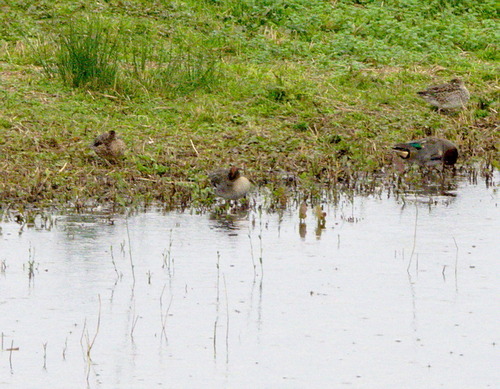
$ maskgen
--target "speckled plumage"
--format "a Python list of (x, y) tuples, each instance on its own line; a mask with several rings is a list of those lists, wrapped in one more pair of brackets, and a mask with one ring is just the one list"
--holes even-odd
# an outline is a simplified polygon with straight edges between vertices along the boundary
[(401, 158), (410, 162), (414, 162), (424, 166), (434, 166), (442, 164), (449, 165), (454, 165), (458, 157), (458, 149), (456, 145), (449, 140), (432, 137), (424, 138), (425, 139), (416, 140), (406, 143), (396, 144), (393, 148)]
[(97, 155), (109, 160), (115, 160), (119, 158), (123, 157), (126, 149), (126, 145), (122, 139), (118, 138), (115, 131), (111, 130), (96, 137), (90, 147), (95, 151)]
[(456, 78), (447, 83), (430, 87), (423, 91), (420, 91), (416, 93), (429, 103), (439, 109), (447, 110), (448, 109), (460, 109), (464, 107), (470, 98), (470, 94), (462, 80)]
[(251, 187), (250, 181), (245, 177), (241, 175), (239, 169), (234, 166), (228, 169), (219, 169), (208, 174), (214, 188), (215, 194), (228, 200), (236, 200), (246, 195), (249, 191)]

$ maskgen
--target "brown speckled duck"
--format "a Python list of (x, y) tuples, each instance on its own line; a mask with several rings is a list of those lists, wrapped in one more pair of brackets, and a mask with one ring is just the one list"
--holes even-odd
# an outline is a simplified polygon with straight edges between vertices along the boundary
[(417, 92), (417, 94), (429, 103), (440, 110), (459, 109), (463, 108), (470, 98), (470, 94), (464, 83), (461, 79), (455, 78), (449, 82), (441, 85), (431, 86), (425, 90)]
[(236, 200), (245, 196), (249, 191), (251, 187), (250, 181), (245, 177), (241, 175), (239, 169), (233, 166), (228, 169), (219, 169), (208, 174), (214, 188), (215, 194), (227, 200)]
[(417, 163), (423, 166), (436, 166), (441, 164), (448, 165), (453, 165), (456, 163), (458, 156), (458, 149), (456, 145), (449, 140), (433, 137), (432, 137), (411, 141), (407, 143), (400, 143), (393, 146), (393, 150), (403, 159), (408, 161)]
[(123, 140), (117, 137), (115, 130), (111, 130), (98, 136), (97, 136), (93, 142), (90, 147), (96, 152), (96, 154), (108, 160), (116, 160), (120, 158), (125, 154), (126, 146)]

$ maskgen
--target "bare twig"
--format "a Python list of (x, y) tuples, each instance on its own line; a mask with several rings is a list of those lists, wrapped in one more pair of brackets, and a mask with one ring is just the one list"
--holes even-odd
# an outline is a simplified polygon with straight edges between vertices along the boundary
[[(130, 335), (131, 339), (133, 340), (134, 337), (133, 336), (134, 331), (139, 318), (141, 317), (138, 314), (133, 321), (133, 322)], [(133, 316), (134, 318), (134, 315)]]
[(256, 275), (256, 266), (254, 258), (253, 249), (253, 247), (252, 240), (250, 232), (248, 235), (250, 243), (251, 255), (252, 262), (253, 266), (254, 276)]
[(116, 264), (114, 259), (113, 248), (111, 244), (110, 248), (111, 258), (115, 273), (116, 273), (117, 277), (117, 279), (120, 279), (120, 275), (117, 269)]
[(167, 268), (170, 277), (172, 275), (171, 270), (173, 262), (172, 256), (171, 254), (173, 239), (172, 240), (173, 229), (171, 229), (170, 232), (169, 244), (168, 249), (169, 250), (165, 249), (162, 255), (163, 259), (163, 263), (162, 268)]
[(9, 350), (9, 363), (11, 372), (13, 371), (12, 362), (12, 351), (14, 350), (13, 345), (13, 339), (11, 342), (11, 346)]
[(90, 360), (90, 354), (91, 350), (93, 347), (98, 334), (99, 333), (101, 316), (101, 301), (100, 294), (98, 295), (99, 307), (98, 316), (97, 320), (96, 331), (93, 338), (91, 343), (88, 345), (87, 354)]
[(47, 369), (46, 364), (46, 358), (47, 354), (46, 353), (47, 347), (47, 343), (46, 341), (43, 345), (44, 354), (43, 358), (44, 362), (43, 365), (43, 369), (45, 370)]
[(131, 242), (129, 230), (128, 221), (128, 215), (125, 219), (126, 223), (127, 237), (128, 239), (129, 255), (130, 262), (133, 280), (133, 287), (132, 285), (133, 289), (135, 285), (135, 273), (133, 261), (132, 256)]
[(65, 169), (68, 164), (68, 162), (66, 162), (63, 166), (58, 172), (58, 173), (62, 173)]
[(83, 353), (84, 351), (84, 347), (83, 340), (85, 336), (86, 328), (87, 319), (85, 317), (83, 327), (82, 326), (82, 331), (80, 339), (80, 343), (82, 351)]
[(259, 260), (261, 267), (261, 276), (262, 278), (264, 274), (263, 263), (263, 250), (262, 239), (262, 235), (260, 234), (258, 235), (260, 246), (260, 253)]
[(195, 152), (197, 156), (198, 157), (199, 157), (199, 153), (194, 144), (192, 140), (190, 138), (189, 141), (190, 139), (190, 143)]
[(168, 344), (168, 338), (166, 332), (166, 324), (170, 308), (172, 304), (173, 298), (173, 296), (170, 297), (169, 305), (168, 306), (164, 314), (163, 311), (163, 295), (166, 287), (166, 283), (162, 290), (162, 292), (160, 296), (160, 316), (162, 328), (161, 331), (160, 341), (162, 341), (163, 337), (164, 337), (167, 344)]
[(95, 341), (99, 332), (100, 327), (101, 313), (101, 300), (100, 295), (98, 295), (99, 307), (98, 316), (97, 320), (96, 331), (92, 339), (92, 341), (89, 341), (89, 337), (88, 330), (86, 334), (87, 348), (86, 354), (87, 364), (87, 374), (86, 379), (88, 384), (89, 380), (91, 361), (91, 351), (95, 343)]
[(455, 238), (453, 236), (453, 240), (455, 244), (456, 250), (455, 263), (455, 267), (454, 271), (455, 275), (455, 288), (457, 292), (458, 290), (458, 255), (459, 249)]
[(217, 252), (217, 261), (216, 265), (217, 269), (217, 284), (216, 305), (216, 316), (214, 324), (214, 336), (213, 343), (214, 355), (214, 359), (216, 359), (217, 353), (216, 353), (217, 331), (219, 316), (219, 304), (220, 300), (219, 296), (220, 296), (219, 292), (220, 276), (220, 254), (221, 253)]
[(418, 215), (418, 205), (416, 200), (415, 203), (415, 211), (416, 209), (415, 218), (414, 230), (413, 239), (413, 244), (411, 253), (407, 269), (408, 274), (411, 265), (415, 250), (416, 246), (417, 227)]
[(229, 361), (229, 316), (228, 299), (227, 288), (225, 276), (223, 273), (223, 278), (225, 289), (226, 309), (226, 365)]
[(62, 353), (63, 360), (67, 359), (66, 358), (67, 342), (68, 338), (66, 336), (65, 342)]

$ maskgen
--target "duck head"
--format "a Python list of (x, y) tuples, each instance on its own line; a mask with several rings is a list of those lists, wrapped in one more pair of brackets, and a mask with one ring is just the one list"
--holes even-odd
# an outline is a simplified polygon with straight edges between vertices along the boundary
[(229, 170), (228, 174), (228, 178), (230, 181), (234, 181), (240, 177), (240, 172), (238, 168), (234, 166), (232, 166)]
[(450, 80), (450, 84), (451, 84), (455, 86), (459, 87), (464, 85), (464, 83), (461, 79), (457, 78), (453, 78), (455, 79)]
[(412, 142), (408, 143), (405, 143), (397, 144), (391, 148), (395, 150), (396, 154), (403, 159), (408, 159), (412, 158), (416, 156), (419, 150), (423, 148), (421, 144), (417, 142)]

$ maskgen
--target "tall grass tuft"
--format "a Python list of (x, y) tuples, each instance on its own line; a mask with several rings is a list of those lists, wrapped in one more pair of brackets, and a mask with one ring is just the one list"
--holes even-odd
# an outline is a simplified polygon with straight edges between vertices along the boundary
[(101, 20), (97, 19), (88, 19), (86, 23), (80, 25), (72, 24), (67, 31), (61, 34), (59, 41), (60, 50), (57, 57), (57, 71), (65, 83), (72, 87), (83, 87), (91, 89), (100, 90), (106, 89), (115, 86), (118, 72), (119, 42), (115, 34), (111, 33), (109, 28), (106, 28)]
[(61, 33), (56, 41), (57, 45), (56, 55), (52, 55), (46, 48), (51, 46), (45, 41), (40, 44), (38, 49), (39, 61), (49, 75), (60, 76), (66, 85), (76, 88), (84, 88), (103, 91), (113, 89), (125, 95), (136, 96), (145, 94), (172, 97), (188, 94), (198, 89), (209, 91), (218, 83), (221, 76), (220, 67), (220, 58), (209, 49), (205, 48), (203, 42), (176, 45), (172, 43), (161, 46), (149, 41), (129, 40), (127, 44), (123, 44), (127, 39), (120, 29), (115, 32), (100, 19), (89, 19), (83, 23), (73, 24), (65, 31)]
[[(192, 48), (172, 47), (166, 47), (156, 48), (152, 46), (144, 46), (136, 46), (132, 51), (131, 69), (128, 71), (127, 78), (130, 84), (150, 93), (170, 97), (187, 94), (198, 89), (211, 90), (220, 78), (219, 58), (198, 45)], [(135, 93), (132, 89), (129, 93)]]

